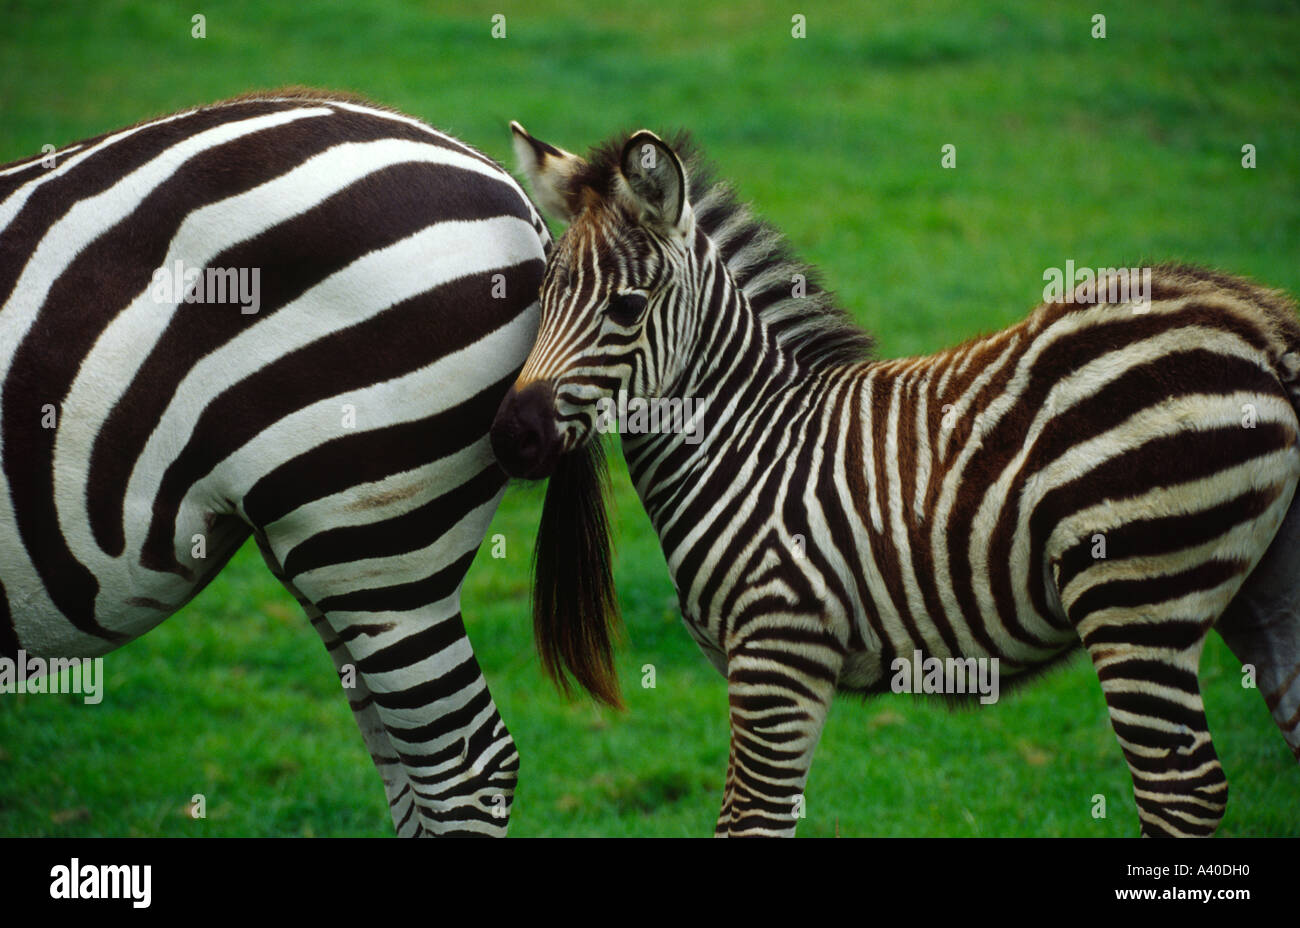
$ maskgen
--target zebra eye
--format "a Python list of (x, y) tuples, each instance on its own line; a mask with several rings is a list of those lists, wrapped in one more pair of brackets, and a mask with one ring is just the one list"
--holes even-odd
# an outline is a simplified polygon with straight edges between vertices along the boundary
[(607, 312), (610, 319), (619, 326), (630, 326), (636, 322), (647, 305), (647, 299), (645, 295), (637, 293), (621, 293), (613, 296), (610, 300)]

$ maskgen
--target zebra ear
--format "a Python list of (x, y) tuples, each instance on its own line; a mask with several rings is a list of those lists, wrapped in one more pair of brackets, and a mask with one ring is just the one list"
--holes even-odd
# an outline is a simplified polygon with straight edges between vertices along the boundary
[(678, 156), (665, 142), (652, 132), (642, 129), (633, 134), (624, 145), (620, 161), (621, 172), (631, 198), (644, 220), (682, 232), (688, 227), (690, 215), (686, 173)]
[(573, 219), (574, 212), (570, 205), (568, 195), (570, 178), (586, 164), (581, 157), (532, 137), (517, 121), (512, 121), (510, 125), (518, 168), (527, 178), (539, 207), (543, 212), (556, 219), (568, 223)]

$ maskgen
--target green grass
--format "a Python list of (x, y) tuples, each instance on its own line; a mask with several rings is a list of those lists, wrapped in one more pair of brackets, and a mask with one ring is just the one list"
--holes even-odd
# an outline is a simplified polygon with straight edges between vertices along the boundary
[[(691, 128), (729, 179), (815, 263), (887, 355), (927, 352), (1019, 319), (1039, 297), (1045, 266), (1111, 266), (1167, 257), (1206, 263), (1300, 293), (1300, 65), (1300, 21), (1289, 2), (1157, 2), (1108, 5), (1108, 39), (1090, 38), (1092, 5), (1014, 0), (982, 4), (696, 3), (682, 9), (636, 0), (599, 12), (580, 2), (469, 4), (204, 3), (208, 38), (190, 39), (190, 8), (108, 1), (84, 5), (7, 2), (0, 34), (0, 162), (157, 114), (260, 87), (297, 83), (358, 91), (431, 121), (508, 161), (507, 120), (517, 118), (541, 137), (576, 151), (630, 125)], [(383, 794), (319, 641), (249, 548), (184, 612), (108, 659), (105, 702), (92, 708), (71, 697), (29, 696), (0, 699), (0, 834), (389, 835)], [(523, 756), (512, 835), (703, 835), (711, 832), (726, 762), (725, 687), (685, 634), (657, 542), (616, 459), (617, 576), (629, 636), (618, 661), (630, 708), (622, 715), (562, 700), (542, 678), (530, 641), (526, 575), (541, 497), (536, 488), (512, 488), (491, 529), (507, 537), (506, 559), (482, 551), (465, 587), (466, 622), (493, 692)], [(909, 697), (837, 701), (811, 774), (803, 835), (1133, 835), (1137, 830), (1128, 777), (1091, 668), (1079, 660), (989, 708), (957, 714)], [(1201, 668), (1211, 726), (1233, 790), (1222, 835), (1300, 834), (1300, 775), (1256, 692), (1243, 689), (1233, 656), (1213, 637)], [(196, 822), (184, 813), (193, 793), (207, 797), (208, 818)], [(957, 170), (940, 169), (940, 146), (957, 145)], [(794, 11), (808, 15), (806, 40), (789, 36)], [(493, 12), (507, 15), (507, 39), (489, 37)], [(1258, 169), (1240, 167), (1244, 143), (1257, 146)], [(656, 666), (657, 688), (640, 688), (642, 665)], [(1107, 818), (1092, 818), (1094, 794), (1107, 797)]]

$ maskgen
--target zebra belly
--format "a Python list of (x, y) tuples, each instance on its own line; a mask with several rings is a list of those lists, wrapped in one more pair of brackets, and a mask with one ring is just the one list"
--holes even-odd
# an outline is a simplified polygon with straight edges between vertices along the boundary
[[(1073, 628), (1060, 629), (1031, 660), (998, 652), (960, 651), (956, 653), (936, 652), (923, 640), (913, 640), (897, 643), (887, 651), (880, 648), (853, 650), (846, 654), (837, 689), (847, 693), (868, 694), (887, 692), (917, 692), (898, 685), (898, 676), (906, 667), (911, 679), (916, 679), (918, 667), (922, 674), (936, 666), (930, 661), (940, 661), (946, 679), (951, 676), (948, 662), (961, 662), (963, 668), (973, 668), (976, 674), (996, 674), (999, 679), (1013, 679), (1040, 671), (1068, 657), (1078, 649), (1080, 642)], [(966, 673), (966, 688), (953, 691), (949, 688), (942, 690), (943, 694), (957, 696), (979, 694), (968, 685), (976, 677)], [(1008, 652), (1021, 654), (1008, 647)]]

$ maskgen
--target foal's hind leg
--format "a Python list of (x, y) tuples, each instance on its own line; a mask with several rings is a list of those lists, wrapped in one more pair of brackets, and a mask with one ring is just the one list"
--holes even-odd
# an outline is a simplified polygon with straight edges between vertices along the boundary
[(1281, 730), (1293, 754), (1300, 760), (1300, 508), (1292, 506), (1264, 558), (1250, 575), (1216, 627), (1223, 639), (1242, 663), (1255, 667), (1257, 685), (1276, 723)]
[[(1222, 818), (1227, 800), (1227, 783), (1208, 731), (1197, 673), (1206, 634), (1243, 589), (1283, 524), (1294, 486), (1294, 463), (1288, 456), (1251, 469), (1255, 488), (1275, 487), (1270, 502), (1222, 508), (1213, 515), (1213, 532), (1179, 514), (1167, 514), (1154, 502), (1148, 503), (1140, 530), (1122, 525), (1112, 533), (1110, 558), (1095, 559), (1081, 570), (1058, 577), (1060, 601), (1090, 654), (1103, 688), (1113, 727), (1129, 764), (1143, 835), (1212, 835)], [(1188, 491), (1179, 494), (1187, 501), (1198, 498)]]

